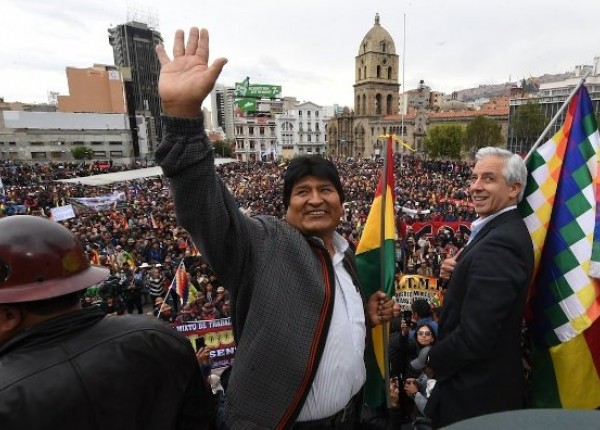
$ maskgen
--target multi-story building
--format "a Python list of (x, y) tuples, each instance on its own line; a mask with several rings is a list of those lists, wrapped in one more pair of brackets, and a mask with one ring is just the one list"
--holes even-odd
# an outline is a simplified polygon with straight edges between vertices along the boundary
[(220, 84), (216, 84), (211, 94), (211, 128), (216, 129), (220, 128), (225, 134), (227, 141), (231, 141), (235, 140), (234, 118), (234, 109), (235, 101), (234, 88)]
[(158, 82), (160, 67), (155, 47), (163, 41), (161, 34), (144, 23), (133, 21), (108, 29), (109, 42), (113, 49), (114, 61), (117, 66), (130, 69), (130, 79), (125, 79), (125, 90), (127, 99), (128, 113), (133, 128), (136, 115), (142, 115), (146, 120), (147, 128), (149, 132), (149, 150), (154, 151), (157, 147), (162, 133), (160, 116), (161, 112), (160, 99), (158, 93)]
[[(540, 84), (539, 92), (533, 95), (517, 97), (510, 100), (509, 119), (507, 149), (513, 152), (526, 154), (531, 149), (533, 142), (525, 141), (517, 136), (515, 124), (520, 107), (533, 101), (537, 104), (546, 124), (557, 114), (570, 94), (586, 74), (585, 85), (590, 95), (596, 115), (600, 114), (600, 57), (595, 57), (593, 65), (584, 65), (576, 66), (571, 76), (563, 80)], [(563, 124), (566, 113), (566, 108), (553, 124), (544, 138), (549, 140)]]
[(264, 100), (255, 100), (255, 106), (244, 112), (238, 105), (234, 121), (235, 137), (235, 151), (234, 156), (238, 161), (249, 162), (255, 162), (263, 160), (272, 160), (277, 158), (279, 149), (277, 145), (276, 124), (275, 115), (284, 112), (284, 104), (282, 100)]
[[(74, 161), (71, 149), (78, 146), (86, 146), (92, 149), (92, 158), (98, 160), (112, 160), (122, 163), (133, 161), (133, 149), (128, 116), (124, 114), (105, 114), (50, 112), (30, 112), (22, 110), (3, 110), (0, 114), (0, 160), (15, 160), (40, 163)], [(140, 127), (144, 127), (142, 117)]]
[(321, 106), (311, 102), (301, 102), (296, 104), (284, 113), (275, 115), (277, 141), (279, 144), (277, 148), (277, 154), (280, 158), (288, 160), (292, 158), (296, 155), (311, 154), (326, 154), (326, 149), (327, 123), (334, 109)]

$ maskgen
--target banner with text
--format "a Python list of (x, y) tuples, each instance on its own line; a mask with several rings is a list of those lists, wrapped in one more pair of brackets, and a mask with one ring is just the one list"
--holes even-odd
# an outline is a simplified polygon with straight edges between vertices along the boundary
[(65, 220), (73, 218), (76, 216), (72, 205), (71, 204), (63, 206), (55, 207), (50, 209), (51, 213), (51, 219), (56, 222)]
[(212, 368), (223, 367), (228, 366), (233, 364), (236, 347), (230, 318), (225, 318), (214, 320), (204, 320), (190, 321), (174, 324), (175, 329), (189, 339), (193, 345), (198, 345), (197, 338), (204, 338), (204, 345), (210, 349), (211, 364)]
[(401, 304), (403, 310), (409, 310), (414, 300), (419, 299), (425, 299), (436, 306), (439, 306), (443, 304), (443, 292), (438, 282), (439, 278), (419, 275), (403, 275), (400, 279), (397, 285), (396, 292), (396, 302)]

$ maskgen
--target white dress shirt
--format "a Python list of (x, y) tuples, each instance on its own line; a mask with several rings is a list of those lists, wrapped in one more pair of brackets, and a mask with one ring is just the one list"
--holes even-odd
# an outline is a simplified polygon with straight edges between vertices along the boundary
[(329, 417), (344, 408), (349, 401), (364, 385), (366, 378), (366, 371), (364, 363), (365, 340), (366, 332), (364, 309), (362, 299), (353, 282), (351, 277), (343, 265), (344, 253), (349, 246), (347, 242), (341, 235), (334, 233), (333, 243), (335, 251), (332, 261), (335, 274), (335, 295), (333, 311), (324, 349), (313, 383), (297, 421), (305, 421), (316, 420)]
[(475, 219), (471, 224), (471, 233), (467, 242), (467, 245), (472, 242), (472, 241), (482, 228), (493, 219), (501, 214), (510, 210), (516, 209), (518, 207), (515, 205), (511, 205), (489, 216)]

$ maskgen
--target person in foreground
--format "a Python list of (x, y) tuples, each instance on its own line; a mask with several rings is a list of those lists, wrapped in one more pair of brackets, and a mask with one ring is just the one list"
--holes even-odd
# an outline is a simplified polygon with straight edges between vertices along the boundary
[(111, 430), (115, 429), (166, 430), (208, 429), (213, 416), (214, 402), (202, 379), (194, 352), (188, 340), (161, 323), (142, 317), (109, 317), (97, 306), (82, 309), (80, 302), (85, 288), (101, 282), (109, 273), (108, 269), (90, 265), (81, 244), (67, 228), (43, 218), (25, 215), (15, 215), (0, 220), (0, 428), (13, 430), (72, 429)]
[(164, 138), (155, 156), (171, 185), (178, 223), (188, 231), (230, 293), (231, 310), (237, 348), (226, 396), (227, 422), (231, 429), (334, 428), (353, 428), (357, 423), (361, 404), (360, 393), (365, 380), (364, 351), (372, 346), (368, 328), (392, 318), (392, 302), (381, 290), (368, 298), (363, 296), (355, 271), (353, 255), (346, 241), (335, 231), (343, 211), (344, 192), (334, 164), (318, 156), (297, 157), (289, 163), (283, 179), (283, 198), (287, 211), (285, 221), (265, 216), (248, 217), (239, 210), (233, 197), (215, 172), (212, 146), (205, 133), (200, 109), (202, 101), (208, 96), (227, 60), (220, 58), (208, 66), (208, 31), (191, 28), (186, 45), (183, 32), (176, 31), (172, 61), (161, 45), (157, 49), (161, 67), (159, 88), (164, 114)]
[(467, 245), (455, 258), (445, 260), (442, 266), (441, 276), (450, 277), (440, 324), (438, 341), (429, 349), (428, 364), (435, 373), (437, 382), (425, 409), (426, 415), (432, 419), (435, 428), (472, 417), (496, 412), (523, 408), (525, 404), (524, 376), (521, 358), (520, 331), (526, 298), (533, 271), (533, 249), (530, 235), (515, 206), (522, 199), (528, 176), (524, 162), (519, 156), (498, 148), (486, 147), (476, 153), (476, 164), (471, 175), (470, 192), (472, 201), (479, 218), (473, 222), (471, 236)]

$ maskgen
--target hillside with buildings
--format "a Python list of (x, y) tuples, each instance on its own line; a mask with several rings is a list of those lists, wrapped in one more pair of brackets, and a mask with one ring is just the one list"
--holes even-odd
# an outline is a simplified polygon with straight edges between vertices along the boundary
[(457, 91), (454, 93), (452, 98), (467, 102), (485, 98), (492, 98), (510, 94), (511, 88), (525, 84), (526, 88), (525, 89), (527, 93), (537, 92), (540, 84), (552, 82), (560, 81), (573, 76), (573, 71), (560, 74), (547, 74), (537, 77), (532, 77), (516, 82), (508, 82), (500, 84), (490, 85), (481, 85), (475, 88), (470, 88)]

